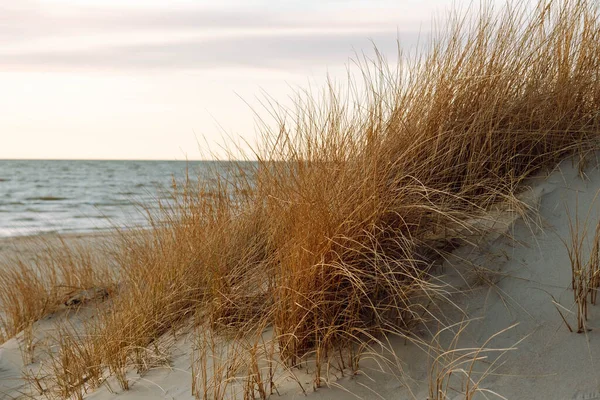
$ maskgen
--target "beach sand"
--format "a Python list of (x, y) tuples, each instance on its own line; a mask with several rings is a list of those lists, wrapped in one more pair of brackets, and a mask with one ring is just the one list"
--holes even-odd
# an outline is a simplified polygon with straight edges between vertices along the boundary
[[(417, 334), (424, 342), (433, 343), (440, 352), (449, 351), (435, 363), (433, 352), (408, 341), (392, 337), (388, 338), (389, 349), (380, 351), (390, 361), (384, 365), (378, 357), (363, 356), (357, 375), (345, 377), (333, 367), (326, 373), (323, 387), (314, 390), (309, 366), (289, 371), (279, 371), (275, 381), (278, 392), (273, 398), (292, 399), (305, 397), (301, 384), (310, 398), (339, 400), (350, 398), (379, 399), (428, 399), (431, 382), (452, 370), (447, 398), (461, 400), (468, 389), (465, 376), (470, 375), (470, 388), (482, 389), (473, 398), (542, 399), (600, 399), (600, 305), (590, 305), (586, 333), (570, 332), (565, 321), (575, 330), (577, 310), (571, 287), (571, 267), (565, 242), (570, 238), (569, 219), (579, 218), (581, 232), (587, 224), (588, 236), (583, 254), (587, 257), (596, 225), (600, 219), (600, 171), (596, 168), (587, 170), (585, 179), (579, 178), (577, 166), (565, 160), (552, 173), (530, 180), (531, 189), (524, 194), (531, 209), (526, 219), (517, 218), (515, 213), (505, 212), (509, 217), (490, 228), (490, 234), (477, 239), (476, 245), (465, 245), (455, 250), (438, 272), (449, 294), (445, 299), (438, 299), (431, 312), (439, 320), (452, 327), (435, 338), (439, 323), (433, 322), (418, 328)], [(173, 335), (166, 335), (163, 345), (168, 351), (169, 365), (156, 367), (139, 377), (134, 370), (129, 374), (131, 389), (122, 393), (111, 377), (103, 387), (86, 396), (91, 399), (192, 399), (190, 366), (193, 332), (173, 339)], [(43, 357), (39, 354), (31, 365), (24, 365), (19, 344), (26, 340), (22, 333), (0, 346), (0, 399), (16, 398), (27, 387), (21, 379), (22, 368), (35, 370)], [(93, 316), (93, 306), (76, 310), (64, 309), (35, 323), (33, 342), (42, 344), (47, 336), (52, 334), (57, 320), (68, 320), (77, 324)], [(16, 251), (29, 251), (27, 238), (0, 239), (0, 255)], [(94, 243), (95, 235), (73, 235), (66, 240)]]
[(23, 255), (32, 255), (40, 245), (57, 246), (62, 242), (69, 246), (87, 246), (94, 247), (100, 240), (110, 238), (115, 236), (114, 231), (104, 230), (95, 232), (81, 233), (53, 234), (44, 234), (32, 236), (0, 237), (0, 258), (9, 258), (17, 253)]

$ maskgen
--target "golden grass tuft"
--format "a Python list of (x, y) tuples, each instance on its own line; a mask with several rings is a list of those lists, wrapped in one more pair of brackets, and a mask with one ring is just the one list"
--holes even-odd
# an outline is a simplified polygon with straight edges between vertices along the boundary
[[(596, 304), (598, 288), (600, 287), (600, 221), (597, 222), (589, 251), (589, 254), (586, 261), (585, 253), (588, 237), (589, 221), (592, 215), (592, 209), (588, 210), (585, 220), (582, 222), (578, 213), (578, 207), (576, 207), (574, 218), (567, 209), (569, 231), (570, 235), (568, 240), (562, 239), (564, 245), (567, 250), (570, 263), (572, 276), (571, 285), (574, 297), (574, 303), (577, 308), (577, 333), (583, 333), (589, 330), (586, 326), (588, 318), (588, 303)], [(574, 331), (573, 330), (561, 312), (561, 316), (570, 331)], [(600, 193), (599, 191), (592, 202), (593, 205), (596, 199)]]
[[(114, 291), (117, 279), (115, 268), (111, 261), (112, 257), (108, 249), (109, 244), (105, 238), (97, 237), (93, 246), (76, 239), (67, 242), (61, 238), (50, 240), (33, 238), (20, 245), (18, 249), (0, 261), (0, 325), (0, 340), (3, 342), (25, 329), (30, 329), (31, 324), (45, 316), (63, 307), (84, 301), (91, 296), (108, 296)], [(99, 251), (102, 247), (108, 251), (103, 252)]]
[[(192, 319), (212, 330), (199, 339), (192, 392), (199, 397), (224, 398), (236, 356), (221, 361), (211, 373), (203, 366), (216, 350), (215, 337), (256, 337), (265, 326), (274, 329), (274, 355), (286, 368), (316, 358), (314, 387), (322, 385), (322, 367), (334, 359), (354, 371), (358, 371), (356, 351), (388, 334), (411, 338), (414, 324), (433, 317), (427, 306), (445, 295), (444, 288), (436, 283), (431, 270), (442, 254), (478, 229), (469, 222), (502, 202), (516, 203), (523, 179), (576, 153), (581, 160), (598, 147), (600, 132), (600, 22), (595, 1), (541, 1), (532, 8), (525, 4), (494, 10), (487, 2), (467, 16), (452, 14), (424, 48), (411, 55), (401, 52), (394, 67), (381, 55), (357, 59), (359, 77), (339, 86), (331, 82), (321, 97), (300, 91), (294, 108), (287, 109), (268, 99), (265, 106), (276, 122), (261, 121), (262, 142), (253, 155), (258, 162), (234, 162), (230, 171), (215, 171), (211, 178), (174, 184), (172, 202), (162, 203), (158, 213), (149, 213), (150, 229), (123, 234), (115, 252), (120, 281), (117, 295), (99, 310), (99, 317), (91, 322), (81, 344), (104, 369), (117, 377), (122, 389), (128, 389), (126, 371), (131, 367), (145, 368), (138, 349), (151, 348), (158, 339)], [(35, 303), (54, 304), (55, 295), (29, 296), (33, 292), (47, 293), (62, 280), (41, 281), (25, 264), (15, 264), (23, 271), (18, 286), (0, 300), (5, 315), (4, 332), (9, 337), (49, 310)], [(251, 361), (245, 392), (263, 398), (276, 388)], [(475, 349), (441, 372), (442, 386), (446, 375), (480, 357)], [(14, 277), (0, 280), (2, 286), (14, 284)], [(346, 353), (354, 354), (346, 365), (344, 359)], [(437, 386), (431, 395), (440, 397)], [(256, 346), (246, 348), (252, 356)]]

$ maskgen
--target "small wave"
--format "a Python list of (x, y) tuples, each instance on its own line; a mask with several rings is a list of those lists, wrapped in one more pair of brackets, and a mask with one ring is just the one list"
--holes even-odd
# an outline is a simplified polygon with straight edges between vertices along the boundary
[(31, 222), (36, 221), (36, 219), (32, 217), (22, 217), (14, 219), (14, 221), (23, 222)]
[(64, 197), (48, 196), (41, 196), (37, 197), (32, 197), (26, 198), (26, 200), (31, 201), (59, 201), (66, 200), (68, 199)]
[(0, 182), (5, 182), (10, 180), (11, 179), (5, 178), (0, 178)]
[(87, 204), (98, 207), (117, 206), (128, 206), (135, 205), (135, 203), (130, 201), (122, 200), (124, 201), (114, 200), (116, 201), (101, 202), (97, 202), (85, 203)]

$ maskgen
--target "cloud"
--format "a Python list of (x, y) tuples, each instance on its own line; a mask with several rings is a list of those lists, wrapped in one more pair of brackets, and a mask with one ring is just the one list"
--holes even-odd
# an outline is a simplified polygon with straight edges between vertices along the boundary
[(392, 29), (398, 24), (407, 23), (398, 9), (384, 9), (368, 10), (342, 7), (338, 10), (306, 8), (292, 10), (264, 5), (251, 8), (239, 7), (235, 10), (218, 7), (216, 3), (211, 6), (185, 6), (165, 8), (152, 7), (144, 8), (123, 8), (104, 6), (70, 6), (62, 5), (44, 6), (29, 0), (21, 0), (12, 4), (0, 4), (0, 31), (5, 41), (6, 37), (13, 39), (27, 39), (41, 36), (79, 34), (93, 34), (105, 32), (147, 30), (216, 29), (222, 30), (237, 29), (325, 28), (332, 29), (349, 29), (371, 28), (385, 26)]
[[(21, 0), (17, 2), (0, 4), (0, 67), (25, 70), (64, 69), (152, 69), (207, 68), (231, 66), (283, 68), (291, 69), (312, 64), (327, 65), (344, 63), (353, 52), (372, 49), (371, 38), (384, 53), (395, 53), (397, 28), (406, 18), (399, 8), (366, 8), (359, 2), (352, 2), (346, 7), (327, 8), (318, 2), (308, 2), (304, 8), (298, 5), (286, 6), (266, 3), (250, 8), (239, 7), (234, 9), (219, 8), (217, 3), (201, 6), (194, 3), (163, 8), (153, 7), (118, 7), (105, 5), (83, 6), (79, 3), (42, 3), (31, 0)], [(416, 41), (418, 29), (415, 24), (403, 23), (400, 38), (410, 45)]]
[[(162, 44), (146, 44), (130, 46), (114, 46), (72, 51), (40, 51), (0, 56), (0, 65), (7, 67), (63, 69), (178, 69), (228, 67), (284, 68), (291, 70), (309, 65), (338, 65), (347, 61), (354, 53), (363, 51), (370, 53), (374, 43), (385, 54), (395, 55), (396, 43), (396, 36), (394, 32), (366, 35), (362, 33), (329, 34), (273, 35), (244, 37), (238, 36), (205, 40), (188, 40)], [(416, 41), (417, 33), (408, 33), (401, 36), (406, 40)]]

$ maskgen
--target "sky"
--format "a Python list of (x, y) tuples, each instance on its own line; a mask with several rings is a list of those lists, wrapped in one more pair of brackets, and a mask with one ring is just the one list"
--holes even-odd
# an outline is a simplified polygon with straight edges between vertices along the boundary
[(358, 52), (371, 52), (374, 43), (384, 53), (394, 57), (397, 39), (408, 48), (429, 29), (432, 18), (445, 12), (452, 5), (452, 0), (237, 0), (0, 0), (0, 159), (178, 159), (226, 158), (225, 147), (238, 146), (245, 149), (255, 143), (257, 135), (254, 110), (258, 110), (264, 93), (285, 104), (295, 88), (322, 85), (327, 75), (343, 77), (351, 58)]

